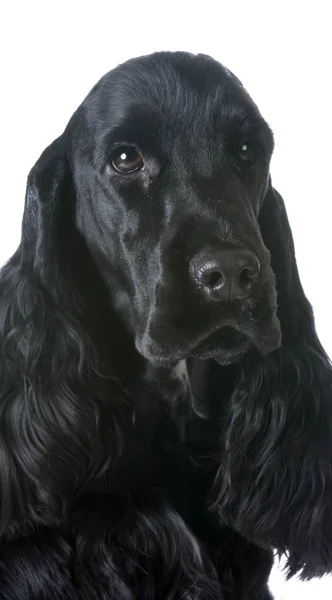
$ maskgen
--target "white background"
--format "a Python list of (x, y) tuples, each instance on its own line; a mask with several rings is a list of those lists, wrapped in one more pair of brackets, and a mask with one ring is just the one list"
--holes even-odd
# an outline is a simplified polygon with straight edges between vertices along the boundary
[[(332, 356), (332, 327), (330, 315), (331, 271), (331, 210), (332, 102), (331, 81), (332, 63), (331, 24), (328, 0), (315, 2), (241, 1), (168, 1), (132, 0), (44, 2), (8, 0), (1, 14), (1, 87), (0, 102), (1, 136), (0, 263), (4, 262), (19, 243), (21, 219), (27, 173), (46, 145), (61, 133), (72, 113), (95, 82), (107, 71), (128, 58), (158, 50), (185, 50), (210, 54), (225, 64), (241, 79), (275, 133), (276, 148), (272, 164), (273, 183), (285, 198), (294, 235), (300, 272), (306, 292), (314, 306), (318, 332), (328, 352)], [(271, 579), (271, 586), (277, 600), (311, 599), (328, 600), (332, 597), (332, 578), (303, 583), (293, 580), (285, 583), (280, 570), (275, 570)]]

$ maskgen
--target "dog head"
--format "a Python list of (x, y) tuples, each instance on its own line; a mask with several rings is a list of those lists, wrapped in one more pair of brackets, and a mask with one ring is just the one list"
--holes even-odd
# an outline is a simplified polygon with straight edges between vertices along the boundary
[(275, 278), (270, 263), (270, 254), (263, 240), (259, 222), (259, 215), (268, 186), (270, 160), (273, 149), (273, 137), (271, 131), (242, 85), (227, 69), (209, 57), (178, 53), (158, 53), (154, 55), (131, 60), (108, 73), (92, 90), (71, 120), (60, 142), (69, 161), (76, 197), (74, 216), (76, 226), (88, 244), (95, 263), (108, 289), (110, 301), (135, 339), (136, 348), (147, 360), (160, 364), (172, 363), (189, 356), (203, 358), (214, 357), (222, 364), (234, 363), (253, 345), (264, 355), (277, 347), (282, 339), (277, 314)]

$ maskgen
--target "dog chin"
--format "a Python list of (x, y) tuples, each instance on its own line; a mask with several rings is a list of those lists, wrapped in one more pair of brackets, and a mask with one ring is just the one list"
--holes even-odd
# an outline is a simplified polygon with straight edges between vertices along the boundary
[(213, 359), (217, 361), (220, 365), (225, 366), (233, 364), (238, 362), (249, 352), (252, 347), (251, 343), (247, 342), (242, 344), (236, 348), (228, 349), (224, 347), (214, 348), (210, 350), (198, 351), (192, 353), (191, 356), (198, 359), (202, 360)]

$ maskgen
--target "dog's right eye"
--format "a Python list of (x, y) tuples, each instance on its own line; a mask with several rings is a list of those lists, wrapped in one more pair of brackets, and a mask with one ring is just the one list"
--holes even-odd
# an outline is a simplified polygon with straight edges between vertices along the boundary
[(143, 157), (135, 147), (129, 146), (125, 146), (118, 149), (114, 154), (111, 161), (112, 167), (118, 172), (126, 174), (138, 171), (144, 169), (144, 164)]
[(238, 157), (242, 163), (250, 164), (254, 162), (257, 156), (257, 147), (254, 141), (252, 140), (247, 140), (243, 142), (242, 142), (239, 148), (238, 153)]

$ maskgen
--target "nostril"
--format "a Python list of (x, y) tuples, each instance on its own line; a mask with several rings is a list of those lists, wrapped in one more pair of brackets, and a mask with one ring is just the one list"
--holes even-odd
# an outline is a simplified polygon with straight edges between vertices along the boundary
[(252, 282), (255, 276), (255, 273), (253, 273), (252, 269), (246, 268), (244, 269), (243, 269), (240, 275), (239, 282), (241, 288), (245, 291), (249, 290), (252, 284)]
[(257, 270), (252, 267), (245, 267), (242, 271), (241, 276), (245, 279), (252, 279), (256, 276), (257, 272)]
[(221, 272), (214, 270), (212, 271), (206, 271), (203, 275), (202, 280), (203, 284), (211, 288), (215, 288), (222, 284), (223, 280), (223, 277)]
[(251, 264), (247, 264), (246, 266), (242, 268), (239, 278), (239, 283), (243, 290), (249, 290), (251, 286), (254, 279), (259, 275), (260, 267), (258, 260)]
[(241, 270), (240, 279), (242, 279), (244, 281), (250, 281), (255, 278), (258, 274), (258, 273), (257, 269), (248, 266)]
[(252, 279), (258, 276), (260, 271), (260, 264), (257, 258), (252, 257), (252, 261), (251, 262), (247, 262), (242, 268), (241, 274), (242, 274), (248, 279)]

